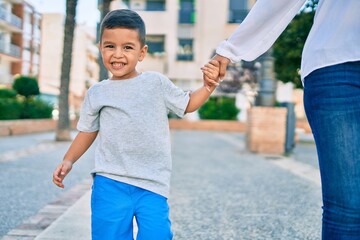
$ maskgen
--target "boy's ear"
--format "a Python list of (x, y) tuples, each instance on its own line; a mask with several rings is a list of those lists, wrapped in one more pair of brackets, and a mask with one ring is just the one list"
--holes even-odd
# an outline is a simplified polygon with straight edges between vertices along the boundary
[(146, 55), (148, 50), (148, 46), (146, 45), (144, 45), (141, 50), (140, 53), (140, 55), (138, 61), (140, 62), (144, 59)]

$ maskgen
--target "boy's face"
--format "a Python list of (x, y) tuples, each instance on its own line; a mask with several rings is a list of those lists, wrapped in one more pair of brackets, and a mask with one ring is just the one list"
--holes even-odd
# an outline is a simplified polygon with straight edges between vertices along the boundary
[(146, 45), (142, 47), (139, 38), (138, 31), (133, 29), (119, 28), (112, 29), (104, 29), (100, 45), (100, 48), (103, 60), (104, 65), (112, 74), (111, 80), (119, 80), (132, 78), (138, 75), (136, 68), (137, 62), (143, 60), (147, 52), (147, 47)]

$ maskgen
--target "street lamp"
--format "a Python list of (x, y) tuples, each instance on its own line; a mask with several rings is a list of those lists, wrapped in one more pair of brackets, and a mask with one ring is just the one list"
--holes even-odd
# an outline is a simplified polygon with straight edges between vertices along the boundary
[(269, 50), (259, 57), (259, 60), (261, 64), (258, 94), (255, 103), (255, 105), (260, 106), (274, 106), (276, 101), (275, 99), (276, 83), (274, 75), (274, 59), (272, 56), (272, 49), (270, 48)]

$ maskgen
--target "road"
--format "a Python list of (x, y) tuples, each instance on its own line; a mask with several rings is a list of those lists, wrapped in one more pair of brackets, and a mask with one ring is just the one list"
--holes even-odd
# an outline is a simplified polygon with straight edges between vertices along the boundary
[(93, 165), (93, 161), (90, 157), (92, 149), (86, 154), (82, 160), (78, 162), (77, 166), (67, 178), (65, 183), (66, 189), (57, 188), (52, 182), (52, 172), (61, 160), (70, 143), (66, 142), (57, 143), (52, 140), (55, 139), (54, 133), (43, 133), (6, 137), (0, 137), (0, 215), (0, 236), (5, 235), (8, 231), (36, 213), (47, 204), (63, 194), (68, 189), (74, 186), (78, 183), (89, 177), (89, 173)]
[[(321, 215), (321, 200), (319, 180), (316, 175), (317, 169), (315, 148), (313, 143), (298, 144), (294, 152), (288, 156), (271, 156), (249, 153), (245, 147), (245, 135), (240, 133), (193, 131), (172, 131), (173, 159), (173, 173), (171, 194), (169, 201), (174, 239), (184, 240), (193, 239), (197, 240), (282, 239), (288, 240), (320, 239)], [(0, 199), (2, 203), (0, 209), (0, 237), (26, 219), (33, 215), (44, 206), (66, 192), (53, 186), (51, 179), (52, 172), (66, 150), (69, 143), (54, 143), (52, 133), (28, 135), (9, 138), (0, 138), (0, 164), (1, 168), (0, 179)], [(88, 173), (92, 167), (92, 149), (75, 166), (67, 181), (67, 190), (89, 177)], [(13, 150), (13, 155), (6, 154)], [(12, 145), (19, 145), (15, 149)]]
[[(195, 134), (187, 131), (178, 131), (173, 133), (174, 157), (174, 169), (170, 202), (175, 239), (220, 240), (286, 239), (291, 240), (320, 239), (321, 214), (320, 189), (319, 184), (293, 174), (302, 166), (301, 162), (291, 171), (285, 170), (276, 163), (280, 161), (287, 162), (287, 158), (282, 159), (272, 156), (263, 156), (249, 153), (245, 148), (244, 134), (239, 134), (199, 132)], [(306, 147), (306, 156), (311, 153)], [(297, 151), (297, 158), (302, 155)]]

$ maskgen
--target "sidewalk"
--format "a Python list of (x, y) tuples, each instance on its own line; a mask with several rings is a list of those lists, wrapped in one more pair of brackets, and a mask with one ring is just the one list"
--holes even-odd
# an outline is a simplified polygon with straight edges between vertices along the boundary
[(92, 192), (88, 191), (72, 206), (65, 212), (46, 229), (39, 235), (34, 239), (39, 240), (55, 240), (59, 239), (64, 240), (64, 239), (69, 240), (73, 239), (80, 240), (91, 239), (90, 218), (91, 218), (90, 209), (90, 196)]
[[(172, 189), (171, 196), (169, 200), (175, 240), (185, 239), (208, 240), (268, 239), (311, 240), (320, 239), (321, 215), (320, 180), (316, 168), (290, 157), (258, 155), (247, 152), (245, 148), (244, 135), (221, 132), (207, 132), (173, 131), (172, 136), (174, 149)], [(36, 234), (36, 240), (84, 240), (91, 239), (90, 228), (90, 182), (83, 183), (83, 195), (44, 230)], [(301, 136), (307, 144), (313, 140), (310, 135)], [(33, 238), (13, 238), (8, 234), (2, 240), (17, 239), (35, 239)], [(198, 152), (200, 148), (204, 152)]]

